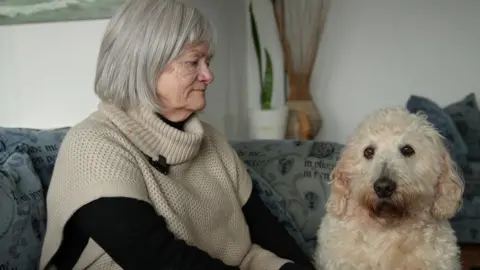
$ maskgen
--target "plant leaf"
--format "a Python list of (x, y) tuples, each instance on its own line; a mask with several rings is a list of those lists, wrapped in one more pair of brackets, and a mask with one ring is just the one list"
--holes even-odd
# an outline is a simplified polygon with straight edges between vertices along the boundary
[(262, 87), (261, 95), (261, 99), (262, 109), (267, 110), (272, 108), (273, 85), (273, 67), (270, 55), (266, 49), (265, 48), (266, 62), (266, 66), (264, 79)]
[(251, 26), (252, 36), (254, 44), (256, 54), (259, 67), (259, 71), (260, 87), (262, 87), (263, 78), (262, 77), (263, 68), (262, 67), (262, 58), (260, 46), (259, 36), (256, 22), (253, 11), (252, 4), (250, 1), (249, 6), (249, 11)]

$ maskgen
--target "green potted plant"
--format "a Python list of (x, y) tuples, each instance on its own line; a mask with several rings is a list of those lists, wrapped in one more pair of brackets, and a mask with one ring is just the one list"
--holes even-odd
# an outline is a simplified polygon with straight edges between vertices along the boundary
[[(267, 49), (261, 46), (257, 25), (251, 1), (249, 4), (249, 14), (252, 37), (258, 65), (260, 96), (260, 109), (253, 112), (251, 123), (252, 124), (251, 128), (253, 139), (283, 139), (285, 135), (287, 118), (288, 116), (288, 110), (284, 105), (276, 108), (272, 105), (273, 93), (273, 70), (272, 59)], [(265, 55), (265, 67), (263, 66), (262, 55), (262, 50)]]

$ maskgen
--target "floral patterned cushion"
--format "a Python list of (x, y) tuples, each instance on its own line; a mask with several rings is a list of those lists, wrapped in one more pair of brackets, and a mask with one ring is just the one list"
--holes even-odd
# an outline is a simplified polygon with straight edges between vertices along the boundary
[(32, 133), (40, 131), (38, 129), (16, 128), (6, 128), (0, 127), (0, 153), (8, 151), (14, 150), (15, 148), (18, 144)]
[(46, 130), (29, 129), (19, 128), (0, 128), (0, 156), (13, 151), (20, 146), (26, 146), (34, 167), (42, 182), (44, 189), (47, 190), (49, 184), (57, 154), (61, 143), (65, 135), (69, 128), (65, 128)]
[(440, 134), (446, 138), (446, 144), (452, 157), (459, 166), (464, 166), (467, 161), (467, 157), (468, 149), (462, 137), (456, 127), (453, 121), (447, 113), (434, 102), (428, 98), (413, 95), (407, 100), (406, 108), (413, 113), (422, 112), (427, 116), (427, 120), (434, 125), (434, 126), (440, 133)]
[(465, 188), (462, 207), (460, 211), (451, 221), (452, 226), (456, 232), (459, 241), (463, 243), (473, 243), (480, 244), (480, 162), (469, 162), (467, 166), (465, 166), (463, 172), (465, 183)]
[(287, 202), (284, 197), (280, 196), (268, 183), (268, 182), (249, 166), (245, 164), (246, 169), (250, 176), (252, 180), (253, 185), (253, 189), (260, 197), (270, 211), (277, 219), (286, 229), (304, 251), (304, 252), (308, 252), (308, 247), (306, 244), (300, 231), (296, 225), (291, 214), (287, 211), (285, 206)]
[(46, 226), (46, 216), (44, 192), (39, 178), (34, 168), (26, 147), (18, 147), (17, 150), (0, 157), (0, 255), (0, 269), (19, 269), (32, 270), (37, 269), (41, 248)]
[(457, 129), (461, 135), (468, 149), (467, 157), (469, 161), (480, 161), (480, 111), (476, 100), (476, 96), (473, 92), (461, 100), (448, 106), (444, 108), (445, 112), (449, 115), (455, 124)]
[(285, 208), (293, 217), (295, 224), (299, 229), (308, 247), (307, 254), (312, 255), (316, 242), (316, 236), (321, 220), (325, 213), (325, 205), (329, 195), (329, 188), (328, 183), (330, 173), (336, 163), (343, 145), (334, 143), (322, 142), (278, 141), (260, 140), (258, 141), (232, 142), (232, 145), (236, 150), (242, 160), (265, 179), (268, 183), (285, 200)]
[(477, 178), (476, 180), (466, 178), (465, 185), (465, 192), (463, 198), (463, 203), (462, 207), (460, 211), (450, 222), (452, 226), (456, 233), (459, 242), (464, 243), (471, 243), (480, 244), (480, 179)]

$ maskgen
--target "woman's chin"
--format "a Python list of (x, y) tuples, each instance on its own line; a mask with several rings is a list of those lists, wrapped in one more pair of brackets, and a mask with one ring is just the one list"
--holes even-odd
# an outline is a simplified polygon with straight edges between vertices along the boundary
[(195, 103), (194, 105), (193, 103), (191, 107), (193, 111), (198, 112), (199, 112), (205, 109), (206, 106), (206, 102), (204, 98), (203, 100), (199, 100), (195, 102)]

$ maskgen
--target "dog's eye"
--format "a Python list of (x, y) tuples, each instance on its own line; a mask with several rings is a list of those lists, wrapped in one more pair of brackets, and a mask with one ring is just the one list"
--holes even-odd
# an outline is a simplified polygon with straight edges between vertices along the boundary
[(403, 146), (400, 150), (401, 154), (406, 157), (409, 157), (415, 154), (415, 152), (413, 148), (409, 145), (407, 145)]
[(370, 146), (366, 148), (365, 149), (363, 154), (365, 158), (369, 160), (372, 159), (375, 153), (375, 149), (372, 147)]

